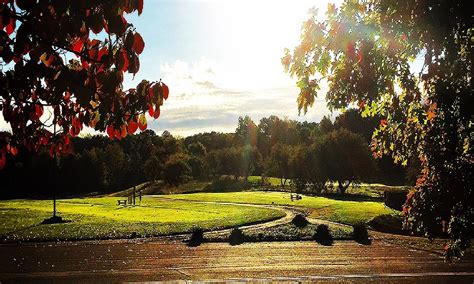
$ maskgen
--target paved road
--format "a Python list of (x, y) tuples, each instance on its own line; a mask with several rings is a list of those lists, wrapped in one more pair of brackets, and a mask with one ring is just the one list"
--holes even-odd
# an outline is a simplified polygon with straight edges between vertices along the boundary
[(286, 242), (248, 243), (237, 246), (231, 246), (225, 243), (210, 243), (195, 247), (188, 247), (179, 240), (157, 239), (153, 240), (74, 242), (31, 244), (0, 244), (0, 282), (18, 281), (27, 282), (74, 281), (78, 282), (105, 281), (196, 280), (216, 280), (220, 279), (243, 280), (284, 280), (289, 281), (344, 280), (379, 280), (394, 282), (427, 282), (474, 283), (474, 258), (471, 254), (461, 262), (454, 264), (445, 263), (440, 255), (418, 250), (411, 250), (376, 240), (368, 247), (352, 241), (336, 241), (333, 246), (322, 246), (313, 242)]

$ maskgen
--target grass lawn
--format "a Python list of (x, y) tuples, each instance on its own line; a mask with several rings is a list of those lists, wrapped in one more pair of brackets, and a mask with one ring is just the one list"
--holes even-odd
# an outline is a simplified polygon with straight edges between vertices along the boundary
[(275, 192), (255, 192), (208, 193), (180, 194), (175, 195), (161, 196), (162, 197), (176, 200), (177, 199), (199, 201), (232, 202), (237, 203), (286, 205), (303, 207), (313, 209), (310, 217), (323, 219), (346, 224), (354, 224), (362, 222), (366, 222), (377, 216), (385, 214), (397, 214), (396, 211), (386, 208), (382, 202), (362, 201), (354, 201), (338, 200), (322, 197), (315, 197), (303, 196), (302, 200), (297, 200), (291, 201), (289, 193)]
[(177, 200), (143, 197), (142, 206), (129, 207), (117, 206), (117, 197), (67, 199), (58, 201), (58, 211), (63, 218), (72, 222), (62, 224), (46, 225), (40, 224), (44, 219), (51, 216), (52, 202), (48, 200), (18, 200), (0, 201), (0, 239), (7, 241), (38, 241), (61, 240), (93, 239), (126, 238), (135, 233), (139, 236), (151, 236), (172, 234), (188, 232), (196, 225), (206, 230), (238, 226), (248, 223), (279, 218), (285, 214), (280, 211), (263, 208), (256, 208), (234, 205), (206, 204)]
[[(281, 183), (280, 178), (272, 177), (267, 177), (267, 179), (271, 186), (281, 186)], [(256, 183), (261, 182), (261, 176), (249, 176), (248, 179), (248, 181), (252, 183)], [(286, 185), (287, 187), (289, 184), (290, 180), (287, 180)]]

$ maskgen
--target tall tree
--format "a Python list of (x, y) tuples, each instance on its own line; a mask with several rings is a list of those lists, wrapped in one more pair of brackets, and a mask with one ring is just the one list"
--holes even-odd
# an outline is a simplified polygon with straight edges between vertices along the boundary
[[(448, 258), (461, 256), (470, 245), (474, 225), (474, 192), (472, 136), (474, 123), (471, 107), (473, 103), (473, 40), (472, 1), (419, 1), (377, 0), (363, 1), (351, 0), (343, 3), (339, 8), (329, 4), (325, 20), (318, 21), (315, 10), (309, 19), (303, 23), (301, 42), (291, 54), (288, 49), (281, 61), (288, 72), (299, 79), (298, 107), (306, 112), (307, 108), (313, 104), (322, 80), (328, 81), (329, 89), (325, 97), (330, 109), (341, 109), (356, 104), (364, 115), (380, 115), (384, 117), (373, 135), (373, 151), (375, 155), (390, 154), (396, 162), (406, 164), (410, 158), (415, 157), (421, 161), (420, 179), (409, 195), (404, 211), (406, 227), (432, 238), (445, 231), (452, 240), (445, 248)], [(423, 67), (415, 73), (410, 68), (410, 62), (417, 58), (423, 59)]]
[(257, 126), (249, 116), (244, 116), (246, 117), (240, 117), (239, 116), (237, 129), (236, 129), (234, 138), (237, 146), (256, 146), (257, 144)]
[(267, 176), (279, 177), (281, 186), (284, 188), (287, 182), (292, 176), (292, 170), (290, 160), (292, 150), (291, 146), (280, 143), (276, 143), (272, 148), (270, 154), (267, 158), (265, 162), (265, 171)]

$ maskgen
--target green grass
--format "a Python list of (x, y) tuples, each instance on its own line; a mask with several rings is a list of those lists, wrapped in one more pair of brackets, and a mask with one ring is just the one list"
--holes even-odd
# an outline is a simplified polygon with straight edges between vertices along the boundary
[[(281, 183), (280, 178), (272, 177), (267, 177), (267, 179), (271, 186), (281, 186)], [(261, 182), (261, 176), (249, 176), (248, 179), (249, 182), (253, 183), (257, 183)], [(287, 187), (289, 183), (289, 179), (286, 184)]]
[(142, 206), (128, 207), (116, 206), (117, 198), (105, 197), (103, 198), (68, 199), (58, 201), (58, 211), (63, 218), (72, 222), (62, 224), (46, 225), (40, 225), (43, 220), (51, 216), (52, 202), (43, 200), (13, 200), (0, 202), (0, 238), (5, 241), (38, 241), (92, 239), (126, 238), (135, 233), (139, 236), (155, 236), (190, 232), (193, 226), (199, 226), (205, 230), (233, 227), (260, 221), (275, 219), (284, 215), (281, 211), (263, 208), (257, 208), (234, 205), (208, 204), (166, 199), (143, 197)]
[(200, 201), (229, 202), (239, 203), (260, 204), (270, 204), (295, 206), (313, 209), (310, 217), (323, 219), (344, 224), (354, 224), (362, 222), (367, 222), (377, 216), (385, 214), (393, 214), (393, 210), (386, 208), (382, 202), (337, 200), (323, 197), (315, 197), (303, 196), (302, 200), (297, 200), (291, 201), (289, 193), (275, 192), (233, 192), (229, 193), (206, 193), (184, 194), (165, 196), (161, 197), (177, 200), (176, 199)]
[[(348, 188), (346, 193), (350, 194), (354, 194), (367, 196), (372, 197), (383, 197), (384, 191), (396, 191), (394, 192), (403, 191), (408, 191), (409, 187), (405, 186), (389, 186), (381, 184), (372, 184), (362, 183), (356, 186), (352, 186), (352, 185)], [(334, 185), (335, 189), (338, 186)]]

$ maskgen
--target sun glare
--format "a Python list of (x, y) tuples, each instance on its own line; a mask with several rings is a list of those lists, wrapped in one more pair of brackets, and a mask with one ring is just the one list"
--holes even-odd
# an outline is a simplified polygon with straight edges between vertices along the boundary
[(300, 35), (300, 28), (302, 23), (308, 16), (309, 9), (315, 7), (323, 14), (329, 1), (227, 1), (214, 4), (213, 18), (209, 19), (214, 27), (211, 32), (212, 43), (220, 50), (219, 63), (226, 67), (233, 66), (229, 68), (223, 68), (230, 71), (226, 85), (241, 85), (243, 79), (247, 88), (266, 87), (275, 87), (279, 85), (288, 85), (290, 79), (283, 71), (280, 61), (284, 48), (297, 45)]

